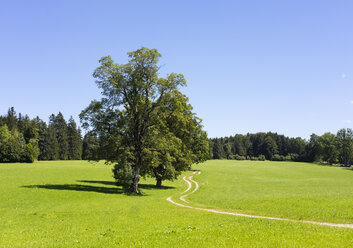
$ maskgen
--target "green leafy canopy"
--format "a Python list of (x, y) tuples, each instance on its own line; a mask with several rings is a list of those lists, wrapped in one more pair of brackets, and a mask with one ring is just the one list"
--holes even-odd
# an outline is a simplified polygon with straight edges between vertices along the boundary
[[(116, 64), (109, 55), (99, 59), (100, 65), (93, 74), (104, 98), (99, 101), (95, 100), (79, 115), (84, 128), (90, 129), (91, 133), (99, 137), (101, 144), (98, 157), (116, 164), (114, 171), (115, 178), (123, 178), (124, 182), (132, 182), (129, 187), (130, 191), (138, 193), (138, 183), (140, 176), (151, 176), (157, 178), (157, 185), (160, 185), (162, 180), (172, 180), (178, 176), (180, 172), (189, 168), (192, 163), (203, 161), (209, 157), (207, 135), (202, 129), (201, 120), (193, 113), (187, 97), (179, 91), (179, 87), (186, 86), (186, 81), (183, 75), (174, 73), (168, 74), (165, 78), (159, 77), (159, 69), (158, 62), (161, 56), (156, 49), (150, 49), (143, 47), (128, 54), (129, 60), (127, 64)], [(127, 178), (117, 175), (117, 171), (131, 171), (126, 167), (131, 167), (134, 173), (125, 173)]]

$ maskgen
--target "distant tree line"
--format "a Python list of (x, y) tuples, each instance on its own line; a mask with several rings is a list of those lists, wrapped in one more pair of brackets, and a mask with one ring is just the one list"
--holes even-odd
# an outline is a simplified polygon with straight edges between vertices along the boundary
[[(88, 132), (82, 139), (81, 131), (72, 117), (67, 122), (61, 112), (56, 115), (52, 114), (49, 118), (49, 124), (37, 117), (31, 120), (28, 115), (17, 114), (12, 106), (6, 115), (0, 117), (0, 162), (33, 162), (36, 160), (92, 160), (109, 159), (113, 152), (106, 147), (113, 147), (107, 140), (98, 136), (93, 132)], [(288, 161), (311, 162), (320, 162), (330, 164), (339, 164), (345, 166), (351, 166), (353, 163), (353, 130), (349, 128), (347, 129), (340, 129), (337, 134), (327, 133), (320, 136), (315, 134), (311, 135), (309, 140), (298, 137), (292, 138), (272, 132), (265, 133), (245, 134), (247, 135), (238, 134), (228, 137), (214, 138), (210, 138), (209, 141), (211, 152), (211, 159), (257, 160)]]
[(353, 163), (353, 130), (348, 128), (339, 130), (336, 135), (328, 132), (320, 136), (313, 133), (308, 141), (299, 137), (295, 138), (291, 138), (271, 132), (266, 133), (246, 134), (247, 135), (237, 134), (234, 136), (218, 138), (211, 138), (210, 143), (213, 153), (212, 159), (260, 160), (285, 161), (318, 162), (330, 164), (339, 164), (350, 167)]
[(74, 160), (87, 159), (93, 155), (93, 151), (99, 143), (97, 138), (88, 134), (82, 140), (81, 131), (72, 117), (67, 122), (61, 112), (56, 115), (52, 114), (49, 118), (49, 124), (37, 117), (31, 120), (28, 115), (17, 114), (12, 106), (8, 111), (7, 115), (0, 116), (0, 162), (33, 162), (36, 160)]

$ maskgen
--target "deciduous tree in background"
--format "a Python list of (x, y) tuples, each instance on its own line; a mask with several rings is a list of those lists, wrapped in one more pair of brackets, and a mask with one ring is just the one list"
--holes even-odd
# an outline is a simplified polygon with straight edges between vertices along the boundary
[(338, 143), (339, 153), (338, 155), (340, 163), (345, 164), (343, 165), (348, 166), (352, 164), (353, 158), (353, 130), (349, 128), (345, 129), (340, 129), (337, 134), (337, 139)]
[(329, 164), (336, 163), (337, 161), (339, 149), (339, 141), (338, 143), (336, 136), (333, 134), (328, 132), (319, 137), (319, 142), (321, 158), (324, 161), (328, 162)]
[(86, 133), (83, 139), (83, 140), (82, 159), (87, 160), (94, 160), (97, 158), (97, 154), (95, 153), (99, 150), (100, 144), (99, 146), (99, 141), (96, 135), (90, 133)]
[(278, 153), (278, 148), (276, 143), (274, 139), (270, 136), (266, 136), (265, 140), (264, 138), (263, 148), (264, 154), (262, 155), (265, 155), (266, 159), (271, 160), (274, 155)]

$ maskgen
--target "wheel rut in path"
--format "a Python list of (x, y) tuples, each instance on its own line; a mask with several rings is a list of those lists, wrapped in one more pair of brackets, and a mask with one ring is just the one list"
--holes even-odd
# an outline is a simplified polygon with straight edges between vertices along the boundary
[[(194, 207), (190, 205), (187, 205), (176, 202), (172, 200), (172, 197), (168, 197), (166, 200), (170, 202), (175, 205), (182, 207), (187, 208), (204, 211), (220, 214), (223, 214), (237, 216), (250, 218), (265, 219), (283, 221), (298, 222), (319, 225), (334, 227), (349, 228), (353, 229), (353, 224), (343, 224), (335, 223), (321, 222), (305, 220), (299, 220), (283, 218), (253, 215), (239, 213), (235, 212), (231, 212), (220, 210), (218, 210), (207, 208)], [(189, 204), (191, 203), (184, 199), (190, 195), (197, 191), (199, 189), (199, 185), (196, 181), (192, 179), (194, 175), (199, 175), (201, 171), (194, 171), (193, 175), (189, 176), (184, 176), (183, 179), (188, 185), (188, 188), (183, 192), (179, 198), (179, 199), (185, 203)], [(194, 190), (190, 192), (191, 188), (193, 183), (195, 186)]]

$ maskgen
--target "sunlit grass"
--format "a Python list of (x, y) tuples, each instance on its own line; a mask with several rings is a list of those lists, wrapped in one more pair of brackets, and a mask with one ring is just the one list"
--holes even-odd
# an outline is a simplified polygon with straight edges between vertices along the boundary
[[(353, 230), (279, 221), (254, 219), (216, 214), (178, 207), (166, 201), (170, 195), (177, 196), (188, 187), (185, 182), (180, 180), (163, 184), (170, 187), (162, 189), (154, 189), (154, 180), (142, 181), (143, 196), (128, 196), (121, 193), (121, 189), (113, 185), (111, 168), (103, 164), (93, 165), (85, 161), (40, 162), (33, 164), (0, 164), (0, 247), (158, 247), (351, 247), (353, 240)], [(231, 176), (223, 177), (217, 175), (231, 174), (241, 176), (237, 171), (237, 166), (218, 161), (216, 165), (211, 161), (197, 167), (202, 170), (202, 174), (194, 178), (202, 183), (200, 190), (189, 198), (200, 203), (222, 208), (235, 207), (231, 203), (234, 199), (222, 205), (225, 198), (221, 193), (225, 177), (227, 181)], [(237, 184), (237, 179), (233, 178), (231, 184)], [(249, 207), (249, 211), (258, 211)], [(243, 177), (249, 177), (246, 172)], [(202, 199), (202, 196), (211, 200)], [(242, 187), (236, 191), (242, 191)], [(351, 212), (351, 208), (345, 211)], [(243, 184), (245, 189), (245, 178)]]
[(209, 161), (198, 167), (203, 173), (194, 178), (201, 184), (200, 190), (188, 198), (193, 202), (212, 207), (236, 210), (245, 213), (290, 218), (332, 222), (339, 223), (353, 223), (353, 171), (345, 168), (325, 166), (321, 166), (311, 163), (243, 161), (214, 161)]

